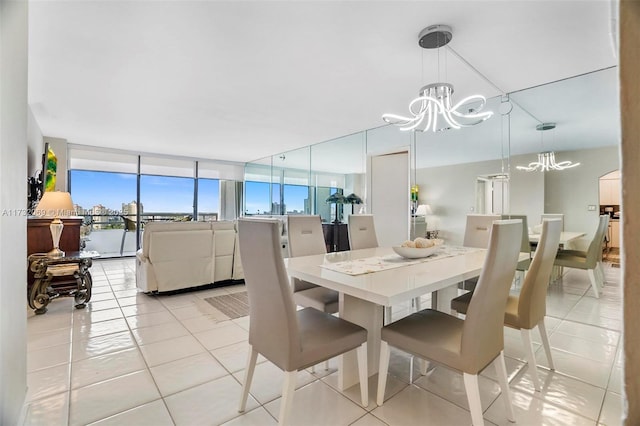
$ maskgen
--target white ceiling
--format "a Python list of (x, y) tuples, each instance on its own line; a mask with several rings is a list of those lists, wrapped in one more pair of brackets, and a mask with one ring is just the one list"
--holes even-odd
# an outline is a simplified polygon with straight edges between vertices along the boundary
[[(439, 23), (451, 25), (454, 35), (450, 46), (506, 93), (617, 65), (612, 46), (610, 1), (266, 1), (115, 1), (30, 1), (29, 80), (29, 102), (43, 135), (66, 138), (68, 142), (148, 152), (237, 161), (248, 161), (382, 125), (380, 115), (386, 112), (403, 113), (421, 85), (438, 79), (435, 51), (424, 51), (417, 46), (417, 34), (428, 25)], [(457, 96), (481, 93), (490, 98), (501, 93), (451, 55), (447, 55), (446, 82), (454, 83)], [(521, 104), (542, 121), (566, 121), (576, 117), (552, 115), (549, 108), (521, 100)], [(594, 111), (598, 105), (599, 90), (589, 91), (579, 98), (584, 111)], [(577, 119), (590, 123), (582, 112)], [(564, 110), (577, 111), (575, 107), (565, 106)], [(612, 136), (598, 136), (599, 142)]]

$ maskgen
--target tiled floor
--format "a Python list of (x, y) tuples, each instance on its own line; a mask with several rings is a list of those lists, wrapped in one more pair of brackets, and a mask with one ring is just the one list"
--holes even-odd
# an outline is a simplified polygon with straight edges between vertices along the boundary
[[(104, 425), (276, 425), (283, 376), (280, 370), (260, 357), (246, 411), (242, 416), (236, 411), (247, 354), (248, 317), (230, 320), (204, 301), (204, 297), (244, 290), (241, 285), (168, 296), (150, 296), (136, 292), (133, 259), (96, 261), (92, 270), (94, 284), (92, 301), (86, 309), (76, 310), (70, 297), (52, 301), (46, 314), (28, 317), (28, 405), (25, 425), (99, 424)], [(606, 266), (607, 285), (600, 299), (593, 298), (586, 272), (570, 270), (561, 283), (549, 287), (547, 323), (556, 370), (549, 371), (539, 337), (534, 340), (543, 386), (542, 392), (535, 392), (523, 356), (519, 332), (505, 328), (505, 351), (518, 425), (620, 425), (622, 401), (621, 316), (620, 269)], [(415, 384), (409, 385), (409, 356), (393, 350), (385, 404), (379, 408), (374, 402), (377, 376), (370, 379), (370, 405), (364, 410), (359, 404), (359, 391), (357, 385), (343, 393), (337, 390), (336, 361), (332, 360), (329, 371), (319, 367), (314, 375), (309, 371), (300, 372), (294, 399), (293, 422), (302, 425), (467, 425), (470, 419), (461, 375), (441, 367), (433, 367), (426, 376), (419, 377), (417, 363), (414, 369)], [(480, 382), (482, 403), (486, 424), (508, 425), (493, 368), (489, 367), (482, 375)], [(394, 308), (394, 316), (404, 316), (410, 308)]]

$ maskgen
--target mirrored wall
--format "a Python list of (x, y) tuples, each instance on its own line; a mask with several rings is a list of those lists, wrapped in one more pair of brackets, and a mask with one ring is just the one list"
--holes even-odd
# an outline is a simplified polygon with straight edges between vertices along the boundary
[[(530, 226), (538, 224), (542, 213), (565, 213), (565, 229), (584, 232), (592, 235), (600, 208), (598, 189), (598, 177), (617, 169), (620, 137), (617, 69), (615, 67), (489, 99), (487, 108), (495, 112), (492, 118), (476, 126), (443, 132), (403, 132), (391, 124), (247, 163), (245, 174), (245, 214), (319, 214), (325, 222), (344, 221), (351, 212), (376, 213), (370, 202), (372, 189), (370, 179), (371, 157), (408, 150), (409, 172), (406, 200), (412, 214), (419, 205), (424, 216), (425, 230), (455, 244), (462, 244), (467, 213), (526, 214)], [(538, 152), (554, 151), (557, 161), (581, 162), (580, 166), (562, 171), (528, 172), (516, 168), (537, 161)], [(356, 194), (363, 200), (361, 205), (338, 204), (325, 201), (334, 193)], [(537, 131), (536, 125), (554, 122), (557, 127), (548, 131)], [(416, 201), (411, 203), (411, 187), (416, 194)], [(398, 171), (388, 170), (390, 176)]]

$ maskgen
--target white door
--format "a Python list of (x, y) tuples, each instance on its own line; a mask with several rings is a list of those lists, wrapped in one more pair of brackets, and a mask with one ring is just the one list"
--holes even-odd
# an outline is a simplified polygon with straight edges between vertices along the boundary
[(373, 214), (379, 246), (389, 246), (398, 245), (409, 238), (410, 211), (409, 158), (408, 151), (391, 154), (372, 156), (369, 162), (370, 190), (368, 203), (370, 207), (369, 212)]

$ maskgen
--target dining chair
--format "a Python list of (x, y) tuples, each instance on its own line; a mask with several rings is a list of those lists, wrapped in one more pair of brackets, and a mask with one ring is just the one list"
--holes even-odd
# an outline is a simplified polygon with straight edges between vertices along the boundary
[[(548, 285), (559, 244), (562, 221), (557, 220), (544, 220), (541, 236), (535, 254), (518, 296), (512, 295), (508, 296), (504, 321), (505, 326), (520, 330), (535, 389), (540, 392), (540, 383), (537, 371), (537, 366), (531, 338), (531, 332), (537, 325), (545, 351), (549, 366), (554, 371), (554, 366), (544, 320), (546, 313), (546, 297)], [(473, 293), (467, 293), (451, 300), (451, 308), (459, 313), (466, 314), (469, 308)]]
[(493, 362), (495, 366), (502, 391), (508, 419), (514, 422), (514, 414), (508, 385), (504, 354), (503, 321), (509, 289), (514, 276), (520, 248), (522, 227), (521, 221), (511, 220), (500, 220), (492, 223), (488, 249), (476, 289), (472, 297), (465, 321), (441, 311), (426, 309), (383, 327), (381, 331), (381, 345), (377, 405), (383, 405), (391, 346), (422, 358), (431, 360), (463, 373), (463, 377), (473, 425), (483, 425), (483, 417), (478, 384), (478, 374)]
[(564, 267), (580, 269), (586, 270), (587, 272), (596, 298), (599, 298), (600, 289), (604, 286), (604, 270), (602, 264), (602, 246), (609, 224), (609, 215), (601, 215), (599, 218), (599, 223), (596, 231), (587, 251), (571, 250), (559, 250), (555, 260), (554, 265)]
[(561, 221), (561, 232), (565, 231), (564, 230), (564, 217), (565, 215), (561, 213), (545, 213), (541, 215), (540, 223), (542, 224), (542, 223), (545, 219), (549, 220), (550, 219), (556, 219)]
[(123, 215), (120, 215), (123, 221), (123, 233), (121, 241), (120, 254), (121, 257), (123, 254), (125, 239), (127, 233), (136, 231), (136, 222), (133, 220)]
[[(468, 214), (466, 220), (465, 232), (462, 246), (476, 248), (487, 248), (489, 243), (489, 235), (494, 221), (502, 219), (500, 215), (486, 214)], [(459, 284), (460, 289), (473, 291), (477, 282), (478, 277), (474, 277), (466, 280)]]
[(356, 215), (350, 215), (348, 219), (348, 232), (349, 242), (351, 250), (371, 248), (379, 247), (375, 229), (373, 215), (369, 214), (358, 214)]
[(238, 225), (239, 239), (249, 303), (249, 341), (250, 348), (238, 412), (244, 412), (258, 354), (262, 355), (285, 372), (279, 416), (279, 425), (289, 424), (297, 371), (355, 349), (357, 354), (362, 406), (368, 406), (367, 332), (364, 328), (337, 317), (312, 308), (297, 310), (282, 257), (277, 220), (239, 219)]
[[(289, 249), (289, 253), (291, 257), (304, 256), (327, 253), (320, 215), (289, 215), (287, 218), (287, 226)], [(293, 285), (294, 301), (299, 305), (305, 307), (311, 307), (327, 313), (334, 313), (338, 312), (338, 300), (339, 296), (338, 292), (295, 278), (292, 281)]]
[(520, 251), (525, 253), (529, 253), (529, 258), (518, 262), (516, 270), (520, 275), (520, 279), (524, 280), (524, 274), (529, 268), (532, 261), (531, 252), (531, 246), (529, 238), (527, 215), (510, 215), (501, 215), (501, 219), (517, 219), (521, 220), (523, 225), (522, 238), (521, 246)]

